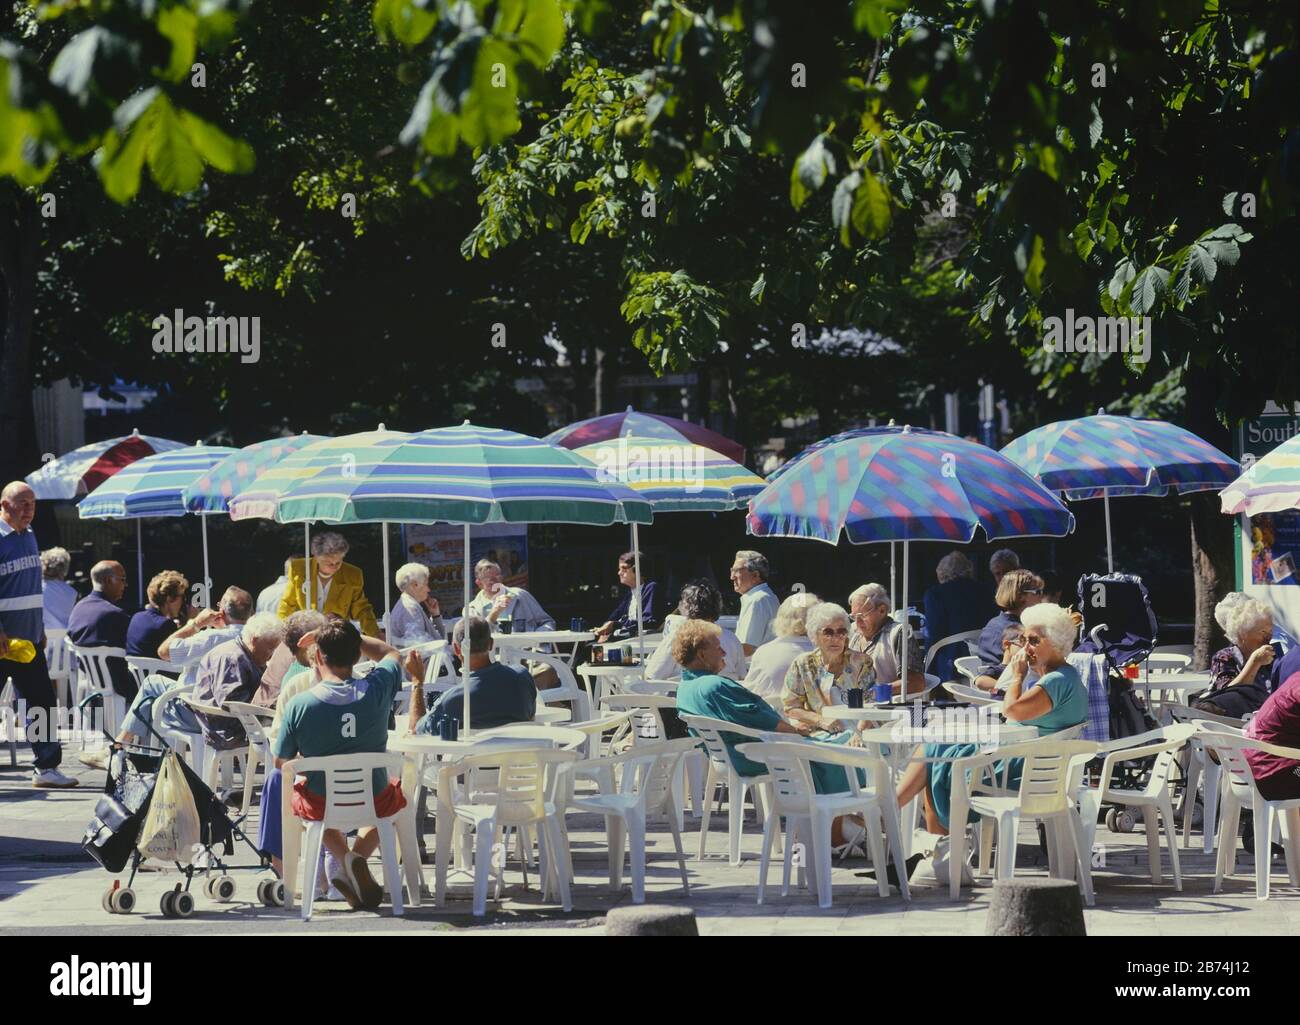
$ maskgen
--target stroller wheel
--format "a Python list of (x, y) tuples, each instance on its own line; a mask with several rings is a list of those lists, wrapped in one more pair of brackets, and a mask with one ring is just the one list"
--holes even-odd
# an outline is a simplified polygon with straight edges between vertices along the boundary
[(172, 909), (175, 917), (186, 918), (193, 914), (195, 903), (193, 895), (187, 892), (181, 891), (174, 894), (172, 902)]
[(227, 876), (223, 876), (216, 879), (212, 885), (213, 897), (219, 902), (227, 902), (233, 899), (236, 891), (236, 884), (234, 878)]
[(113, 904), (114, 894), (118, 891), (114, 888), (110, 888), (103, 895), (101, 899), (101, 906), (106, 913), (116, 913)]
[(117, 890), (111, 899), (112, 910), (116, 913), (127, 914), (133, 910), (136, 904), (136, 897), (133, 891), (129, 888), (122, 888)]
[(174, 900), (178, 891), (168, 891), (164, 892), (160, 900), (160, 909), (164, 917), (169, 918), (175, 917)]
[(1106, 826), (1109, 831), (1114, 832), (1118, 832), (1116, 824), (1117, 809), (1113, 807), (1106, 811)]
[(257, 895), (260, 902), (266, 907), (282, 907), (284, 903), (284, 887), (282, 881), (275, 879), (265, 879), (258, 883)]
[(1126, 809), (1122, 810), (1118, 810), (1115, 817), (1115, 831), (1122, 833), (1128, 833), (1133, 831), (1136, 825), (1136, 816), (1130, 811)]

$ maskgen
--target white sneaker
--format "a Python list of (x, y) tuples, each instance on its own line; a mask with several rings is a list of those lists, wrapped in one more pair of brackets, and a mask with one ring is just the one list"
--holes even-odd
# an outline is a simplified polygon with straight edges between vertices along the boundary
[(98, 750), (87, 752), (83, 752), (78, 756), (78, 760), (84, 765), (94, 769), (107, 770), (111, 749), (106, 746)]
[(34, 771), (32, 786), (38, 788), (53, 788), (64, 789), (77, 787), (80, 782), (64, 775), (54, 768)]

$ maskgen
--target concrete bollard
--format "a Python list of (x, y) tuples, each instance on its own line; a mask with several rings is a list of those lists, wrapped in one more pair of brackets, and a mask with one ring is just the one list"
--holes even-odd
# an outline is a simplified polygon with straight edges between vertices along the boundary
[(694, 912), (688, 908), (678, 908), (663, 906), (636, 905), (611, 910), (605, 918), (605, 935), (610, 936), (699, 936)]
[(986, 921), (986, 935), (1007, 936), (1084, 936), (1086, 932), (1081, 893), (1077, 881), (1035, 877), (996, 882)]

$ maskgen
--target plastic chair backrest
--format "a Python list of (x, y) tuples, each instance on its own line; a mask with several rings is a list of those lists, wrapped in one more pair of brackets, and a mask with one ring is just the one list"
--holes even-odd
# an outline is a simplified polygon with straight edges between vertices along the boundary
[(783, 815), (808, 815), (812, 799), (816, 793), (810, 770), (807, 754), (800, 749), (802, 745), (786, 742), (762, 742), (740, 744), (736, 749), (747, 757), (765, 764), (772, 778), (771, 790), (773, 801), (772, 814)]
[(1156, 675), (1165, 675), (1179, 673), (1185, 671), (1191, 663), (1191, 656), (1172, 653), (1157, 653), (1153, 652), (1144, 663), (1144, 669), (1147, 674)]
[(968, 679), (974, 680), (978, 673), (979, 668), (983, 665), (983, 660), (977, 656), (963, 656), (958, 658), (954, 659), (954, 667), (957, 671)]
[(1253, 795), (1256, 785), (1253, 773), (1244, 753), (1253, 746), (1253, 740), (1242, 735), (1202, 727), (1197, 734), (1207, 750), (1217, 755), (1221, 769), (1227, 773), (1229, 785), (1238, 797), (1247, 797)]
[(180, 667), (170, 662), (159, 659), (136, 656), (126, 656), (126, 663), (136, 681), (138, 687), (143, 687), (149, 675), (154, 674), (163, 675), (173, 679), (177, 678), (182, 671)]
[(547, 704), (570, 701), (580, 705), (576, 710), (580, 719), (588, 718), (591, 712), (588, 694), (579, 684), (565, 657), (557, 654), (520, 647), (498, 640), (497, 646), (502, 658), (512, 662), (530, 661), (543, 663), (554, 670), (560, 682), (560, 686), (538, 691), (538, 699)]
[(1185, 705), (1171, 704), (1164, 706), (1176, 723), (1193, 723), (1202, 722), (1211, 723), (1237, 730), (1243, 728), (1246, 720), (1220, 715)]
[(323, 823), (328, 828), (350, 829), (374, 824), (379, 820), (374, 805), (372, 778), (374, 769), (384, 769), (391, 776), (400, 774), (403, 758), (399, 753), (376, 752), (295, 759), (283, 766), (282, 771), (286, 777), (300, 775), (310, 772), (324, 772), (326, 802)]
[(107, 646), (99, 647), (80, 647), (73, 644), (71, 648), (87, 686), (88, 691), (111, 695), (116, 694), (107, 662), (109, 658), (126, 659), (125, 649)]
[(1069, 766), (1072, 759), (1097, 752), (1097, 745), (1089, 742), (1058, 741), (1055, 736), (1049, 741), (1039, 742), (1035, 749), (1025, 754), (1020, 785), (1020, 809), (1024, 815), (1047, 815), (1067, 810), (1070, 806), (1067, 795), (1070, 788)]
[(967, 644), (973, 640), (979, 640), (982, 630), (970, 630), (952, 634), (938, 640), (931, 645), (924, 659), (923, 670), (928, 671), (931, 663), (938, 653), (950, 644), (959, 643)]
[(547, 779), (549, 766), (577, 760), (576, 753), (569, 751), (515, 749), (497, 752), (477, 754), (462, 760), (456, 765), (457, 773), (476, 773), (485, 769), (495, 769), (497, 773), (494, 804), (498, 823), (506, 825), (534, 822), (543, 819), (548, 792)]
[(235, 715), (243, 726), (249, 741), (260, 746), (267, 744), (266, 727), (266, 719), (274, 716), (274, 709), (258, 706), (246, 702), (226, 701), (223, 706)]
[(722, 732), (758, 739), (764, 739), (764, 732), (702, 716), (680, 715), (681, 720), (703, 741), (709, 759), (717, 767), (727, 771), (735, 771), (731, 753), (721, 735)]
[(67, 629), (51, 629), (46, 631), (46, 642), (45, 653), (50, 675), (55, 678), (67, 677), (71, 673), (72, 661), (70, 643), (66, 639)]
[(665, 695), (651, 694), (622, 694), (602, 698), (602, 704), (614, 710), (626, 710), (630, 712), (633, 744), (637, 746), (665, 740), (666, 734), (661, 709), (676, 706), (676, 700)]

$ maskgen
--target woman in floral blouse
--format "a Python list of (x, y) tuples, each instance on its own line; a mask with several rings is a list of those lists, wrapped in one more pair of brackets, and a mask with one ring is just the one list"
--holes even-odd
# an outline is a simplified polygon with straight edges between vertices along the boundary
[(824, 602), (809, 610), (806, 617), (806, 634), (815, 644), (814, 650), (796, 658), (788, 671), (782, 693), (782, 709), (788, 719), (810, 723), (821, 732), (814, 737), (821, 739), (846, 731), (846, 724), (821, 713), (826, 706), (846, 704), (845, 692), (852, 689), (870, 689), (875, 683), (873, 663), (866, 654), (849, 650), (850, 619), (847, 611), (837, 604)]

